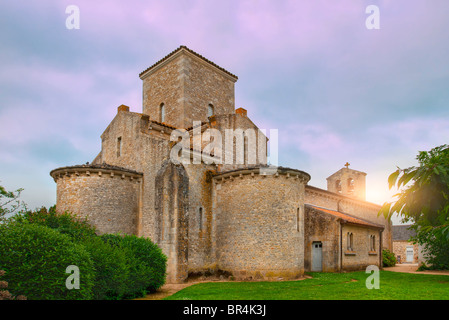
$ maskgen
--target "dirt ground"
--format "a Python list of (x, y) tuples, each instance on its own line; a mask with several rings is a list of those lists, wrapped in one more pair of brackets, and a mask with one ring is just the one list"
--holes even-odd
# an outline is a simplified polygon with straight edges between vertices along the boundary
[(449, 270), (435, 270), (417, 271), (418, 265), (419, 264), (397, 264), (393, 267), (387, 267), (383, 269), (387, 271), (402, 272), (408, 273), (423, 274), (445, 275), (449, 275)]

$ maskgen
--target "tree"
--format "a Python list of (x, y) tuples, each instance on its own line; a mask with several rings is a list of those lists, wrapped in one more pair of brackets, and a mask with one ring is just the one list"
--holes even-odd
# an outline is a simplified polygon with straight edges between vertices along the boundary
[(20, 195), (23, 190), (22, 188), (18, 189), (15, 191), (7, 191), (4, 187), (0, 185), (0, 222), (4, 220), (7, 215), (17, 212), (21, 208), (26, 210), (26, 206), (24, 202), (19, 200)]
[(388, 202), (383, 205), (379, 214), (383, 214), (386, 218), (390, 218), (395, 212), (403, 217), (403, 222), (413, 222), (413, 228), (417, 232), (417, 236), (412, 239), (417, 243), (425, 245), (429, 257), (434, 265), (438, 265), (445, 268), (449, 267), (449, 145), (442, 145), (427, 151), (420, 151), (417, 157), (419, 165), (403, 169), (399, 168), (389, 176), (388, 181), (390, 190), (395, 186), (400, 192), (395, 195), (396, 199), (392, 202)]

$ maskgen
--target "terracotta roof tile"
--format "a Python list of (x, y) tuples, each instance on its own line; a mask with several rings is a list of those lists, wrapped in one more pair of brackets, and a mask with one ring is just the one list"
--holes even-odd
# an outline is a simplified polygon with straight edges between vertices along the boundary
[(379, 224), (374, 223), (351, 215), (346, 213), (341, 212), (320, 207), (315, 206), (308, 204), (306, 204), (306, 208), (307, 207), (329, 214), (339, 218), (347, 223), (377, 228), (384, 228), (384, 226)]

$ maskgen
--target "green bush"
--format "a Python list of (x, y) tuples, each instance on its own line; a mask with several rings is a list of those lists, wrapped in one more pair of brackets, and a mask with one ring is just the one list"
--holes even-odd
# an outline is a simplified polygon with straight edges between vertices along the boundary
[(93, 298), (99, 300), (112, 300), (121, 299), (126, 296), (128, 288), (128, 280), (130, 276), (130, 270), (128, 256), (125, 251), (118, 247), (110, 245), (97, 236), (84, 241), (83, 244), (92, 257), (96, 273), (93, 290)]
[(388, 267), (395, 266), (395, 265), (397, 262), (395, 255), (390, 251), (387, 249), (383, 249), (382, 251), (383, 267)]
[(130, 269), (129, 284), (127, 292), (127, 297), (133, 297), (142, 295), (142, 293), (155, 291), (165, 283), (166, 273), (166, 265), (167, 259), (160, 248), (149, 239), (132, 235), (115, 235), (109, 234), (102, 236), (103, 240), (111, 245), (119, 247), (126, 253)]
[[(74, 242), (70, 237), (48, 227), (36, 224), (11, 222), (0, 226), (0, 269), (6, 270), (5, 279), (9, 284), (9, 291), (13, 294), (23, 294), (30, 300), (65, 300), (92, 299), (95, 274), (94, 265), (89, 252), (81, 245)], [(66, 272), (66, 268), (71, 265), (78, 266), (80, 273), (80, 288), (69, 290), (66, 286), (66, 281), (70, 274)]]
[(82, 240), (96, 235), (96, 228), (87, 222), (86, 218), (81, 218), (69, 212), (57, 213), (54, 205), (47, 210), (45, 207), (35, 211), (29, 211), (18, 214), (10, 219), (13, 221), (20, 222), (29, 222), (35, 224), (43, 225), (68, 235), (76, 240)]

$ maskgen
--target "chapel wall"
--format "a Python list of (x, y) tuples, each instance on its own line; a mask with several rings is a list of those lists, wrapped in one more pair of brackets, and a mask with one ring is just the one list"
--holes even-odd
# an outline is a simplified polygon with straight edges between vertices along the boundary
[(311, 176), (299, 170), (278, 170), (278, 175), (260, 175), (258, 169), (238, 170), (214, 177), (213, 214), (213, 222), (215, 230), (213, 234), (213, 244), (219, 270), (229, 271), (238, 279), (293, 278), (300, 276), (304, 273), (303, 247), (304, 243), (304, 186)]

